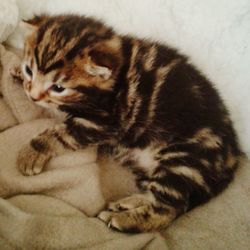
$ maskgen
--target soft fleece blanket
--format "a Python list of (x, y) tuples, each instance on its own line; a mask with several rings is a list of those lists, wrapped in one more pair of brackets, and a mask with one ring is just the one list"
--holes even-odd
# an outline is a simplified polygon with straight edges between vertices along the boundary
[(45, 172), (37, 176), (25, 177), (20, 174), (15, 163), (17, 153), (21, 146), (37, 134), (55, 123), (44, 111), (38, 108), (28, 101), (19, 82), (10, 76), (10, 69), (14, 66), (19, 64), (19, 58), (13, 53), (1, 46), (0, 54), (1, 68), (1, 91), (0, 108), (2, 112), (0, 118), (1, 131), (0, 136), (0, 196), (9, 200), (0, 199), (0, 249), (143, 249), (247, 249), (250, 244), (250, 217), (249, 213), (250, 205), (249, 197), (250, 193), (250, 172), (249, 165), (246, 161), (239, 170), (235, 180), (225, 192), (210, 202), (181, 217), (167, 229), (159, 233), (149, 233), (132, 235), (115, 232), (109, 228), (96, 218), (91, 217), (100, 211), (108, 201), (126, 195), (137, 190), (133, 185), (133, 177), (123, 169), (113, 165), (108, 159), (97, 160), (95, 149), (74, 153), (68, 153), (52, 160)]

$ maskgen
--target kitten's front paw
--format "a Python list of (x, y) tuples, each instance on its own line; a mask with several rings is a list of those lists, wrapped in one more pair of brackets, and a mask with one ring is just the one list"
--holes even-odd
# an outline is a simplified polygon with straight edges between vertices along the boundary
[(40, 139), (32, 139), (30, 143), (24, 146), (19, 152), (17, 160), (17, 164), (19, 168), (23, 175), (28, 175), (28, 176), (32, 175), (39, 174), (50, 159), (51, 159), (52, 155), (48, 147), (45, 142), (44, 142)]

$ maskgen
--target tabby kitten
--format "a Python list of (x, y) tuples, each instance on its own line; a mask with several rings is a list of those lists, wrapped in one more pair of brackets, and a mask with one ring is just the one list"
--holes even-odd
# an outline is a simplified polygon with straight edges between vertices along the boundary
[(224, 189), (233, 178), (241, 155), (234, 130), (227, 111), (220, 97), (210, 82), (177, 51), (161, 44), (118, 34), (102, 23), (93, 19), (74, 15), (47, 16), (43, 14), (25, 22), (30, 31), (26, 39), (24, 57), (22, 68), (25, 79), (24, 88), (29, 98), (39, 105), (57, 110), (66, 116), (63, 123), (46, 131), (33, 140), (19, 152), (18, 164), (23, 174), (28, 175), (39, 174), (50, 159), (68, 149), (77, 150), (92, 145), (98, 145), (100, 154), (109, 154), (116, 162), (131, 170), (136, 177), (136, 183), (141, 192), (109, 204), (107, 211), (102, 211), (98, 217), (110, 226), (124, 232), (138, 232), (154, 230), (167, 226), (177, 217), (194, 207), (207, 201)]

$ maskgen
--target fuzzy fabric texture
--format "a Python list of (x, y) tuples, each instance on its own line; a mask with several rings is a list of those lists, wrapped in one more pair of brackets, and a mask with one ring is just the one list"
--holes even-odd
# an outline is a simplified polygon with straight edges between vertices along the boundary
[(0, 43), (6, 40), (11, 33), (13, 32), (16, 27), (18, 23), (19, 17), (19, 10), (15, 0), (1, 0), (0, 3)]
[[(250, 119), (248, 114), (250, 113), (250, 73), (249, 69), (250, 57), (250, 0), (219, 0), (202, 1), (198, 0), (109, 0), (45, 0), (41, 1), (25, 0), (17, 0), (21, 18), (30, 18), (36, 13), (46, 12), (51, 14), (60, 13), (66, 13), (70, 12), (88, 15), (103, 19), (107, 23), (113, 26), (119, 32), (132, 34), (141, 37), (162, 41), (170, 45), (178, 48), (182, 52), (190, 57), (191, 61), (211, 79), (220, 92), (230, 111), (242, 145), (244, 150), (250, 155)], [(22, 32), (19, 28), (10, 39), (11, 43), (16, 46), (22, 46)]]
[(143, 249), (148, 250), (166, 250), (168, 249), (164, 241), (163, 237), (156, 233), (150, 233), (130, 235), (122, 234), (111, 230), (101, 222), (96, 219), (89, 218), (74, 208), (60, 201), (49, 197), (36, 195), (38, 196), (19, 196), (12, 199), (8, 202), (0, 198), (0, 250), (12, 250), (17, 249), (32, 250), (36, 249), (51, 250), (73, 249), (82, 250), (86, 249), (91, 250), (139, 250)]

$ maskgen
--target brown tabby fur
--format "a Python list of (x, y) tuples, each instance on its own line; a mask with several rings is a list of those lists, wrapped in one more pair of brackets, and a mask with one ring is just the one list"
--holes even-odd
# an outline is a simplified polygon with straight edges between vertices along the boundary
[(38, 104), (57, 111), (65, 117), (64, 122), (56, 127), (46, 131), (21, 150), (17, 163), (24, 175), (39, 174), (48, 160), (68, 149), (75, 150), (92, 145), (98, 145), (100, 155), (107, 154), (120, 164), (132, 171), (136, 177), (137, 185), (142, 192), (109, 204), (107, 210), (100, 213), (99, 218), (112, 227), (121, 231), (136, 232), (155, 230), (169, 225), (175, 218), (194, 207), (207, 201), (224, 189), (233, 178), (241, 153), (228, 113), (214, 87), (186, 58), (175, 50), (161, 44), (132, 37), (119, 35), (102, 23), (93, 19), (74, 15), (48, 16), (44, 15), (25, 22), (31, 31), (26, 39), (23, 64), (24, 88), (28, 96)]

